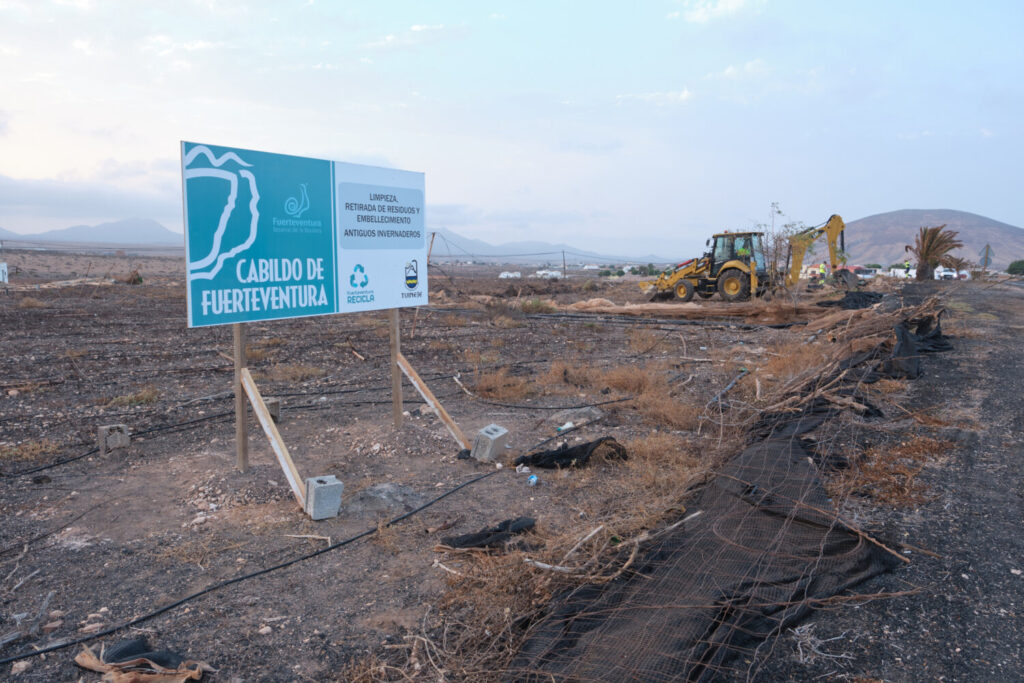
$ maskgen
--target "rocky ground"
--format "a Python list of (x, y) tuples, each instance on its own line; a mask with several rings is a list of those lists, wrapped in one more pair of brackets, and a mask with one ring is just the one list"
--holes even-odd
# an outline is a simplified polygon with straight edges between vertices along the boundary
[[(285, 568), (217, 590), (98, 641), (108, 643), (135, 634), (217, 667), (210, 680), (341, 680), (352, 663), (403, 645), (449, 590), (449, 574), (436, 566), (434, 547), (444, 535), (471, 532), (511, 517), (530, 515), (549, 536), (593, 525), (625, 470), (607, 462), (586, 472), (541, 473), (541, 485), (530, 487), (524, 474), (458, 458), (459, 446), (406, 382), (404, 427), (392, 428), (387, 323), (379, 313), (251, 325), (250, 364), (264, 395), (282, 399), (284, 415), (279, 428), (303, 476), (334, 474), (346, 484), (342, 516), (315, 523), (300, 511), (257, 424), (250, 418), (251, 470), (235, 469), (230, 329), (186, 330), (180, 259), (19, 252), (5, 255), (19, 290), (0, 296), (0, 515), (0, 636), (17, 635), (0, 649), (0, 658), (104, 631), (227, 579), (286, 562), (375, 528), (379, 533)], [(868, 497), (849, 512), (883, 535), (929, 551), (910, 554), (910, 566), (874, 580), (864, 593), (906, 593), (817, 614), (800, 633), (786, 633), (766, 647), (749, 670), (758, 679), (1009, 680), (1020, 679), (1021, 542), (1020, 409), (1015, 341), (1021, 329), (1024, 293), (1011, 285), (968, 284), (946, 292), (956, 351), (927, 358), (927, 375), (894, 393), (888, 415), (928, 414), (930, 422), (897, 418), (892, 429), (932, 430), (934, 438), (956, 444), (947, 455), (929, 462), (918, 478), (928, 487), (922, 503), (890, 509)], [(403, 351), (468, 436), (494, 421), (513, 435), (505, 462), (549, 439), (583, 407), (601, 404), (603, 418), (566, 437), (573, 443), (609, 435), (630, 446), (657, 434), (684, 442), (698, 438), (699, 410), (744, 367), (764, 367), (807, 331), (745, 324), (716, 312), (703, 324), (614, 316), (564, 315), (552, 307), (598, 296), (622, 304), (643, 300), (635, 283), (499, 281), (487, 270), (446, 267), (430, 274), (434, 305), (420, 313), (402, 312)], [(76, 647), (1, 665), (20, 680), (75, 680), (83, 673), (72, 662)], [(104, 455), (93, 452), (97, 427), (121, 422), (133, 432), (131, 447)], [(671, 377), (669, 410), (635, 398), (641, 377)], [(138, 268), (144, 284), (96, 283), (44, 288), (42, 284), (82, 277), (120, 278)], [(390, 528), (378, 526), (491, 471), (496, 471)], [(753, 401), (753, 381), (736, 389)], [(909, 288), (908, 300), (927, 293)]]

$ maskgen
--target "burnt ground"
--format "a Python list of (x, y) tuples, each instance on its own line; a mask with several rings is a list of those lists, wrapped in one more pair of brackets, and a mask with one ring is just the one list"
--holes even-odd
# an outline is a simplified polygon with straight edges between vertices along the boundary
[[(0, 637), (15, 627), (17, 613), (34, 614), (51, 590), (47, 632), (0, 648), (0, 659), (139, 617), (214, 583), (295, 558), (377, 526), (495, 468), (456, 457), (459, 448), (406, 382), (406, 424), (396, 432), (391, 425), (386, 320), (380, 313), (250, 325), (251, 366), (263, 393), (285, 403), (281, 431), (303, 476), (334, 474), (346, 484), (342, 516), (314, 523), (299, 510), (259, 428), (250, 420), (251, 471), (235, 470), (229, 328), (185, 329), (180, 260), (55, 256), (24, 252), (7, 256), (23, 285), (139, 268), (145, 284), (78, 285), (0, 294), (3, 352), (0, 367)], [(917, 507), (888, 509), (869, 497), (847, 512), (874, 532), (941, 554), (941, 559), (913, 552), (911, 565), (878, 579), (858, 592), (915, 592), (816, 615), (810, 622), (823, 654), (808, 662), (792, 633), (770, 643), (750, 671), (762, 680), (865, 676), (890, 680), (1012, 680), (1020, 676), (1020, 566), (1019, 366), (1014, 355), (1024, 307), (1022, 290), (973, 284), (949, 292), (956, 351), (927, 359), (928, 374), (892, 397), (891, 417), (927, 409), (932, 425), (896, 420), (883, 440), (921, 429), (957, 444), (951, 455), (929, 464), (920, 475), (931, 498)], [(559, 409), (601, 403), (606, 416), (568, 437), (575, 442), (610, 435), (627, 444), (656, 432), (693, 440), (695, 423), (661, 424), (632, 403), (606, 403), (630, 396), (618, 383), (573, 383), (568, 372), (582, 367), (599, 374), (657, 372), (684, 379), (672, 394), (679, 405), (702, 405), (745, 367), (807, 335), (802, 330), (748, 329), (728, 322), (707, 326), (606, 317), (527, 315), (470, 300), (482, 293), (510, 302), (533, 297), (566, 303), (596, 296), (623, 303), (642, 299), (633, 283), (498, 282), (491, 273), (445, 266), (431, 281), (440, 301), (417, 317), (403, 313), (403, 351), (468, 435), (495, 421), (512, 432), (510, 458), (555, 435), (554, 427), (573, 417)], [(416, 630), (449, 588), (433, 549), (443, 535), (471, 532), (511, 516), (530, 515), (550, 535), (606, 520), (604, 490), (612, 490), (622, 468), (603, 463), (586, 473), (542, 473), (537, 488), (506, 467), (375, 536), (207, 595), (100, 642), (139, 635), (221, 669), (210, 680), (341, 680), (352, 661), (400, 645), (403, 633)], [(31, 659), (18, 680), (71, 680), (80, 676), (71, 648)], [(131, 447), (102, 456), (91, 452), (97, 426), (125, 422), (135, 434)], [(358, 506), (359, 495), (382, 482), (400, 487), (397, 501)], [(78, 456), (74, 461), (25, 475), (18, 473)]]
[[(903, 408), (935, 418), (931, 428), (903, 420), (907, 432), (923, 432), (954, 444), (948, 454), (923, 470), (918, 480), (927, 487), (926, 501), (914, 506), (888, 507), (872, 502), (852, 511), (878, 529), (880, 537), (918, 546), (939, 556), (904, 550), (911, 564), (857, 587), (857, 593), (911, 593), (885, 599), (867, 599), (845, 607), (815, 614), (805, 625), (765, 647), (772, 652), (753, 677), (763, 680), (1014, 681), (1024, 680), (1024, 484), (1021, 438), (1024, 427), (1024, 366), (1020, 363), (1021, 334), (1024, 329), (1024, 289), (1017, 284), (989, 286), (975, 283), (948, 291), (946, 329), (952, 331), (954, 351), (925, 358), (925, 375), (911, 383)], [(943, 289), (939, 284), (909, 285), (903, 294), (910, 303)]]

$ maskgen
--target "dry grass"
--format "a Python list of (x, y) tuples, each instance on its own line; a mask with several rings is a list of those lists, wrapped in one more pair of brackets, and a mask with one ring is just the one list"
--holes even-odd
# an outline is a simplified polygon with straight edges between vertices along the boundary
[(530, 383), (526, 378), (511, 376), (506, 368), (500, 368), (496, 371), (477, 373), (473, 391), (486, 398), (499, 399), (512, 399), (521, 398), (531, 393)]
[(513, 329), (523, 327), (526, 322), (504, 315), (498, 315), (492, 320), (492, 324), (501, 329)]
[(438, 352), (442, 351), (447, 352), (455, 350), (458, 347), (450, 342), (438, 339), (434, 339), (429, 342), (427, 346), (428, 350)]
[(61, 357), (71, 359), (75, 359), (80, 358), (86, 355), (88, 349), (70, 349), (63, 351), (60, 355)]
[(321, 377), (325, 375), (326, 371), (319, 367), (303, 364), (294, 363), (296, 364), (276, 364), (267, 369), (264, 376), (273, 381), (283, 381), (298, 382)]
[(628, 348), (637, 355), (641, 355), (659, 351), (671, 351), (675, 346), (669, 342), (666, 332), (658, 332), (642, 328), (637, 328), (628, 332)]
[(60, 449), (58, 445), (47, 439), (41, 439), (43, 440), (26, 442), (20, 444), (7, 446), (0, 446), (0, 462), (21, 462), (34, 461), (45, 459), (57, 453)]
[(521, 311), (525, 314), (533, 314), (554, 313), (557, 309), (553, 302), (536, 298), (532, 298), (521, 302)]
[(263, 348), (253, 346), (246, 349), (246, 357), (249, 362), (259, 362), (265, 360), (268, 355), (268, 351)]
[(45, 303), (42, 301), (33, 297), (22, 297), (18, 303), (18, 307), (24, 309), (33, 309), (45, 307)]
[(165, 562), (173, 564), (194, 564), (200, 569), (205, 570), (211, 559), (215, 560), (229, 551), (242, 547), (243, 543), (229, 543), (224, 541), (216, 542), (214, 538), (204, 537), (183, 540), (179, 542), (159, 547), (154, 553), (154, 557)]
[(442, 324), (448, 327), (463, 327), (467, 325), (467, 319), (455, 313), (449, 313), (441, 318)]
[(849, 469), (827, 483), (827, 488), (834, 499), (843, 499), (850, 496), (868, 496), (881, 503), (898, 507), (916, 506), (930, 499), (927, 486), (918, 479), (927, 464), (941, 461), (952, 446), (950, 442), (937, 440), (927, 437), (917, 436), (890, 448), (874, 447), (865, 452), (863, 458)]
[(115, 397), (109, 401), (106, 405), (112, 407), (131, 407), (153, 403), (159, 399), (159, 391), (153, 385), (148, 385), (133, 393)]

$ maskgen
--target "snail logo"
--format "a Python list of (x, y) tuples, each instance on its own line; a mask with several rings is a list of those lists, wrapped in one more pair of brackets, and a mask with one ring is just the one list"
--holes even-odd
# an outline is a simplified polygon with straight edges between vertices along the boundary
[(284, 209), (287, 215), (297, 219), (310, 208), (310, 203), (307, 191), (307, 184), (303, 182), (300, 186), (300, 198), (292, 197), (287, 198), (284, 204)]
[(405, 264), (405, 284), (408, 289), (415, 289), (418, 284), (418, 265), (417, 260), (413, 259)]
[[(215, 230), (201, 223), (217, 212), (200, 212), (199, 216), (189, 216), (190, 236), (212, 234), (209, 251), (204, 257), (188, 262), (188, 269), (192, 280), (213, 279), (220, 271), (225, 261), (249, 249), (256, 240), (259, 216), (258, 203), (260, 198), (255, 177), (248, 169), (252, 166), (232, 151), (218, 157), (205, 145), (196, 145), (183, 158), (184, 179), (187, 187), (211, 179), (227, 181), (228, 191)], [(249, 200), (247, 208), (236, 207), (241, 181), (247, 186)], [(199, 165), (204, 158), (209, 165)], [(197, 195), (202, 193), (202, 189), (197, 186)], [(197, 243), (193, 237), (192, 244)]]
[[(365, 272), (364, 267), (360, 264), (356, 264), (350, 277), (350, 284), (354, 289), (355, 287), (364, 288), (368, 285), (369, 279)], [(361, 279), (356, 277), (361, 275)]]

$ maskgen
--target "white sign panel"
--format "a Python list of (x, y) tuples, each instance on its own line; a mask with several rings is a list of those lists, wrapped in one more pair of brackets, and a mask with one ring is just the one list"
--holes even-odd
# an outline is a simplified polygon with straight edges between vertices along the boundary
[(187, 274), (188, 324), (193, 327), (403, 307), (427, 304), (427, 243), (424, 225), (424, 174), (413, 172), (195, 143), (182, 142), (182, 166)]

